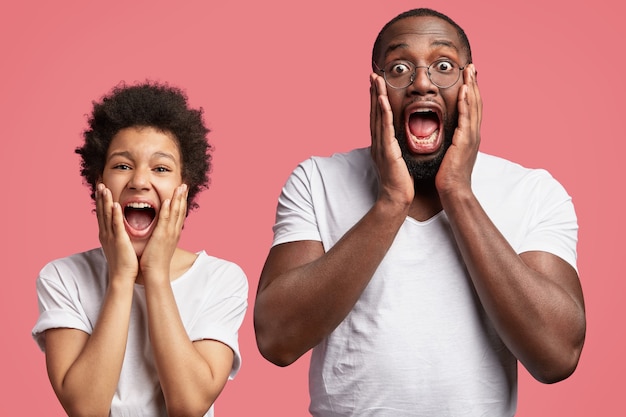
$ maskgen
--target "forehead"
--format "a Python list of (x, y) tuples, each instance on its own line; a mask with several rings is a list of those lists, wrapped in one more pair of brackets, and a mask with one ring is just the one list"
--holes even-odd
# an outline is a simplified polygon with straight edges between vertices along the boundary
[(107, 154), (124, 150), (131, 150), (143, 154), (150, 154), (162, 151), (170, 153), (178, 159), (179, 153), (178, 144), (173, 134), (165, 131), (162, 131), (150, 126), (135, 126), (121, 129), (113, 137), (108, 149)]
[(438, 50), (447, 50), (461, 56), (463, 52), (463, 46), (461, 42), (457, 31), (453, 25), (437, 17), (431, 16), (414, 16), (399, 20), (390, 26), (384, 33), (381, 39), (380, 52), (379, 59), (385, 57), (395, 50), (409, 50), (416, 53), (427, 52)]

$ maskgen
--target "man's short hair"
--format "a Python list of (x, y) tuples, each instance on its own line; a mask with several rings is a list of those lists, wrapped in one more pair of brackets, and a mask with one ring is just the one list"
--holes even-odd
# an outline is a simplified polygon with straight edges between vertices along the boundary
[(418, 16), (430, 16), (439, 18), (451, 24), (456, 30), (462, 45), (462, 47), (467, 53), (468, 59), (467, 63), (471, 63), (472, 61), (471, 49), (469, 41), (464, 31), (457, 23), (447, 16), (432, 9), (426, 8), (417, 8), (401, 13), (387, 23), (380, 31), (374, 43), (372, 54), (372, 61), (373, 69), (375, 70), (374, 64), (379, 57), (382, 38), (389, 27), (398, 21), (406, 18)]

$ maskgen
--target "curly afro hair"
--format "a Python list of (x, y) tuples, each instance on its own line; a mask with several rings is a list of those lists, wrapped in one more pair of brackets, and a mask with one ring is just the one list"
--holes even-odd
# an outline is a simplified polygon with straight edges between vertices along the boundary
[(177, 141), (182, 159), (182, 177), (188, 188), (188, 211), (198, 207), (195, 198), (199, 192), (207, 188), (209, 184), (208, 174), (211, 168), (211, 152), (213, 148), (207, 140), (208, 129), (203, 125), (203, 108), (193, 109), (188, 108), (187, 96), (181, 89), (149, 81), (144, 83), (130, 86), (122, 83), (115, 87), (98, 102), (93, 101), (93, 110), (88, 119), (88, 128), (83, 132), (84, 144), (74, 150), (81, 156), (81, 174), (86, 182), (91, 188), (91, 197), (95, 200), (96, 185), (104, 170), (108, 148), (113, 138), (120, 130), (131, 127), (151, 127), (173, 135)]

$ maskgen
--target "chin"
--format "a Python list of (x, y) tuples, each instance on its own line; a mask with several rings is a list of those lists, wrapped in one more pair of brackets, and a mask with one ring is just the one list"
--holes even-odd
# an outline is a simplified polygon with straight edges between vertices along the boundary
[(417, 184), (417, 182), (434, 181), (443, 160), (448, 149), (451, 145), (456, 126), (454, 123), (444, 122), (443, 140), (441, 145), (435, 152), (428, 154), (415, 154), (411, 152), (408, 146), (404, 130), (397, 130), (397, 139), (402, 152), (403, 158), (412, 177)]
[(402, 153), (403, 158), (414, 181), (418, 182), (434, 180), (447, 150), (451, 144), (451, 140), (446, 139), (439, 149), (435, 152), (427, 155), (417, 155), (410, 152), (407, 145), (404, 137), (398, 137), (398, 139)]

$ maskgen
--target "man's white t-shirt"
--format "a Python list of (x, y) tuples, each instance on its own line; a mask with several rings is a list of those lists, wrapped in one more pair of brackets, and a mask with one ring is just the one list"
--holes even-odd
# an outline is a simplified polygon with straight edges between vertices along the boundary
[[(514, 416), (517, 398), (517, 361), (500, 339), (478, 300), (451, 231), (445, 211), (423, 222), (407, 217), (391, 247), (353, 309), (338, 327), (321, 343), (313, 349), (309, 374), (310, 410), (314, 416), (400, 417), (405, 416)], [(545, 171), (527, 169), (503, 159), (479, 153), (472, 176), (473, 190), (485, 211), (516, 252), (545, 251), (557, 255), (576, 268), (577, 220), (571, 200), (561, 185)], [(274, 245), (299, 240), (320, 240), (327, 252), (372, 207), (377, 196), (378, 178), (368, 147), (324, 158), (314, 157), (305, 161), (296, 168), (284, 187), (279, 200), (274, 231)]]

